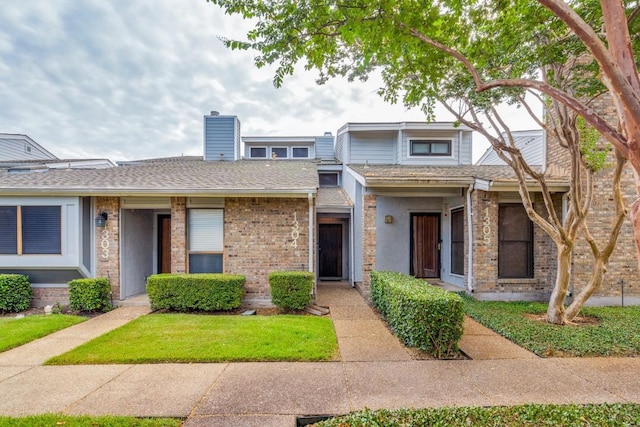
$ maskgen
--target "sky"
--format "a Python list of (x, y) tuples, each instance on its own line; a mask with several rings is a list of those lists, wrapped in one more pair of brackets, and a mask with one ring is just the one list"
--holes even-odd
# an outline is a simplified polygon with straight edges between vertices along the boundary
[[(202, 155), (203, 135), (203, 116), (215, 110), (224, 115), (237, 115), (241, 122), (243, 136), (295, 135), (310, 136), (333, 132), (347, 122), (400, 121), (425, 121), (421, 111), (385, 103), (376, 93), (381, 83), (375, 76), (365, 83), (337, 79), (320, 86), (315, 83), (316, 73), (299, 70), (278, 89), (272, 85), (273, 69), (255, 69), (252, 52), (231, 51), (224, 46), (218, 37), (241, 38), (252, 25), (236, 16), (230, 16), (204, 0), (30, 0), (1, 2), (0, 12), (0, 133), (26, 134), (59, 158), (108, 158), (115, 161), (182, 155)], [(529, 129), (535, 127), (522, 111), (508, 111), (515, 129)], [(474, 137), (474, 159), (478, 159), (489, 145), (480, 138)], [(439, 109), (435, 120), (449, 121), (453, 118)]]

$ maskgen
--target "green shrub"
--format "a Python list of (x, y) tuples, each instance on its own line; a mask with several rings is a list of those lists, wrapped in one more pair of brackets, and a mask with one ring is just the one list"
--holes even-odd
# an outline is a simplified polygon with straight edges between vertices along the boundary
[(314, 274), (310, 272), (298, 271), (282, 271), (270, 273), (268, 278), (270, 286), (271, 298), (273, 304), (282, 309), (301, 310), (310, 304), (312, 296), (312, 291), (314, 279)]
[(77, 311), (100, 312), (107, 312), (113, 308), (110, 299), (111, 291), (110, 284), (107, 278), (87, 278), (73, 280), (68, 283), (70, 309)]
[(394, 332), (406, 345), (421, 349), (438, 358), (444, 358), (452, 356), (458, 351), (458, 343), (462, 335), (463, 329), (464, 311), (462, 299), (459, 295), (432, 286), (423, 281), (404, 274), (393, 272), (371, 272), (371, 284), (372, 302), (385, 318)]
[(28, 276), (13, 274), (0, 274), (0, 312), (18, 312), (28, 309), (30, 305), (33, 292), (29, 280)]
[(179, 311), (209, 311), (230, 310), (240, 307), (244, 290), (245, 277), (240, 275), (218, 274), (157, 274), (148, 278), (146, 287), (152, 310), (163, 309)]

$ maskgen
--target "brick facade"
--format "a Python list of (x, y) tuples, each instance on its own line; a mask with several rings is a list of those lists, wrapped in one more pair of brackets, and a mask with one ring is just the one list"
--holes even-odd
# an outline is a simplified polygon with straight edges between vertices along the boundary
[(33, 287), (33, 294), (31, 302), (31, 307), (43, 307), (47, 305), (54, 304), (57, 302), (63, 305), (68, 305), (69, 301), (69, 293), (67, 287)]
[[(618, 304), (622, 302), (622, 285), (624, 285), (624, 291), (626, 302), (640, 304), (640, 274), (638, 268), (631, 221), (628, 217), (624, 223), (615, 249), (612, 255), (600, 289), (590, 298), (593, 303)], [(615, 162), (614, 153), (610, 151), (608, 158), (611, 167), (596, 173), (594, 181), (594, 196), (587, 221), (592, 235), (602, 248), (605, 244), (612, 226), (615, 213), (611, 187), (613, 168)], [(584, 238), (580, 235), (574, 249), (573, 264), (573, 287), (574, 293), (579, 292), (588, 281), (593, 270), (593, 256)], [(621, 183), (622, 191), (626, 207), (630, 206), (637, 196), (632, 167), (627, 164), (623, 172)], [(603, 96), (591, 106), (600, 116), (611, 118), (610, 122), (614, 127), (616, 114), (613, 104), (608, 96)], [(602, 139), (599, 144), (604, 147), (606, 143)]]
[(96, 249), (96, 277), (105, 277), (109, 279), (111, 286), (113, 300), (120, 300), (120, 243), (119, 239), (120, 233), (120, 201), (119, 197), (96, 197), (95, 202), (95, 216), (102, 212), (106, 212), (108, 216), (105, 227), (96, 229), (95, 245)]
[[(474, 293), (478, 299), (531, 300), (546, 300), (554, 287), (556, 273), (555, 246), (551, 238), (541, 229), (533, 224), (533, 278), (511, 279), (499, 278), (498, 266), (499, 248), (498, 234), (500, 193), (477, 190), (472, 194), (473, 230), (473, 287)], [(534, 200), (534, 208), (541, 215), (546, 216), (544, 205), (540, 195), (535, 195)], [(556, 208), (561, 209), (562, 204), (561, 195), (554, 195)]]
[(364, 194), (363, 197), (363, 259), (363, 280), (359, 287), (359, 291), (367, 297), (370, 293), (370, 272), (376, 269), (376, 255), (377, 233), (376, 227), (377, 205), (377, 197), (374, 195)]
[(226, 198), (224, 215), (225, 227), (223, 260), (225, 273), (246, 275), (245, 300), (270, 300), (270, 292), (268, 277), (269, 272), (286, 270), (309, 271), (309, 204), (307, 199), (262, 198)]
[(187, 232), (186, 228), (187, 219), (186, 198), (182, 197), (171, 197), (171, 273), (185, 273), (187, 270), (187, 246), (186, 248)]

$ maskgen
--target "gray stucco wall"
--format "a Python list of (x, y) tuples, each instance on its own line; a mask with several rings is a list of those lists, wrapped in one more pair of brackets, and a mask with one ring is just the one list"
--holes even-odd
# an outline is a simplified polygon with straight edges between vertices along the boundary
[[(442, 211), (443, 201), (442, 197), (425, 198), (377, 197), (377, 247), (376, 251), (377, 265), (377, 270), (383, 270), (396, 271), (409, 274), (410, 270), (410, 251), (411, 213), (429, 213)], [(385, 215), (392, 215), (394, 219), (392, 224), (385, 224), (384, 219)]]

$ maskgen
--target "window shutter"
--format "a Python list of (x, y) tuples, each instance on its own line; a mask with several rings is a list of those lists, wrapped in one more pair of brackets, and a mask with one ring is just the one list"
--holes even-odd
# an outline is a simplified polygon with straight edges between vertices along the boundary
[(223, 252), (223, 237), (224, 233), (223, 214), (223, 209), (191, 209), (189, 212), (189, 250), (192, 252)]

